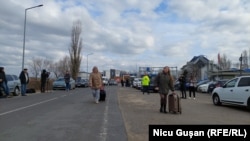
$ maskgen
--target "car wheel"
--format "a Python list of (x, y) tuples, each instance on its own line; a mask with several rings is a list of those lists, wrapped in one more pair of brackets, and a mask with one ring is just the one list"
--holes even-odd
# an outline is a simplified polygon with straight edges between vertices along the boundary
[(249, 109), (250, 111), (250, 96), (248, 99), (247, 105), (247, 109)]
[(213, 104), (216, 105), (221, 105), (220, 99), (218, 95), (216, 93), (213, 97)]
[(18, 96), (20, 93), (20, 89), (17, 87), (15, 87), (13, 94), (14, 96)]

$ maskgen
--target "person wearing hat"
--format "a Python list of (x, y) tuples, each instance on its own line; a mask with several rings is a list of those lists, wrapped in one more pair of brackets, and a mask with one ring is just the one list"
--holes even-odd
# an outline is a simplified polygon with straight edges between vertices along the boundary
[(11, 96), (9, 94), (9, 89), (7, 84), (8, 82), (6, 78), (6, 73), (5, 75), (4, 67), (0, 67), (0, 86), (3, 90), (5, 94), (5, 97), (10, 98)]
[(29, 76), (27, 70), (29, 69), (26, 68), (24, 69), (22, 69), (24, 70), (20, 73), (19, 78), (21, 82), (21, 95), (23, 96), (27, 96), (26, 93), (26, 89), (27, 85), (29, 82)]

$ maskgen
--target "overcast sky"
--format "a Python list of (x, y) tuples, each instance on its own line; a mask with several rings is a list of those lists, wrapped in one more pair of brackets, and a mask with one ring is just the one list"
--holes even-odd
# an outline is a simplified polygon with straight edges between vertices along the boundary
[(167, 66), (180, 68), (193, 58), (193, 56), (204, 55), (209, 59), (217, 63), (217, 53), (224, 54), (234, 63), (239, 62), (240, 54), (245, 50), (249, 50), (250, 46), (250, 0), (0, 0), (0, 65), (5, 67), (7, 73), (12, 73), (19, 74), (22, 67), (23, 39), (25, 9), (31, 7), (38, 5), (43, 4), (43, 7), (31, 9), (27, 11), (25, 58), (25, 67), (29, 67), (28, 64), (32, 58), (46, 58), (50, 60), (57, 61), (69, 54), (68, 49), (70, 45), (71, 33), (72, 26), (74, 21), (79, 20), (82, 22), (82, 39), (83, 43), (82, 56), (81, 71), (86, 71), (87, 67), (87, 54), (94, 53), (88, 56), (88, 66), (89, 72), (94, 65), (98, 66), (100, 70), (113, 68), (114, 69), (135, 71), (139, 67), (160, 67)]

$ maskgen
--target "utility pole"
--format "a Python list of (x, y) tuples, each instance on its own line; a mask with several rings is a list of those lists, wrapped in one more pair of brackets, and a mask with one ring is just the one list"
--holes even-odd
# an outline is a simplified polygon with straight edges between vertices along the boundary
[(242, 59), (243, 61), (242, 57), (242, 53), (240, 59), (239, 57), (240, 65), (240, 77), (242, 74)]

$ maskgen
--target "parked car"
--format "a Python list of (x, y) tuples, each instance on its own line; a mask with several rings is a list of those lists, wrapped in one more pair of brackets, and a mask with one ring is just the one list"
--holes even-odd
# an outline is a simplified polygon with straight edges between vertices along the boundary
[(108, 81), (109, 82), (108, 80), (109, 79), (103, 76), (102, 79), (103, 85), (105, 86), (109, 85)]
[(151, 76), (150, 79), (149, 89), (148, 87), (149, 91), (153, 92), (157, 92), (159, 91), (154, 88), (156, 88), (155, 81), (156, 76)]
[(199, 81), (197, 84), (195, 89), (196, 89), (197, 92), (199, 86), (203, 84), (205, 84), (211, 81), (209, 80), (201, 80), (203, 81)]
[(210, 81), (204, 84), (199, 85), (197, 89), (198, 92), (207, 93), (209, 93), (209, 86), (214, 83), (214, 81)]
[(13, 94), (14, 96), (18, 96), (20, 93), (21, 87), (21, 83), (17, 75), (10, 74), (6, 74), (6, 78), (8, 82), (7, 84), (9, 88), (9, 92)]
[(134, 78), (132, 85), (133, 87), (137, 89), (141, 89), (141, 82), (142, 78)]
[(118, 85), (117, 81), (114, 79), (110, 79), (108, 83), (110, 84), (108, 85)]
[(221, 87), (230, 79), (225, 79), (221, 80), (217, 80), (210, 84), (208, 88), (208, 93), (212, 93), (213, 90), (217, 87)]
[(89, 85), (89, 81), (86, 79), (78, 79), (78, 81), (76, 83), (76, 87), (88, 87)]
[(231, 79), (224, 84), (223, 87), (218, 87), (213, 90), (212, 94), (212, 98), (214, 105), (221, 105), (222, 103), (227, 104), (244, 106), (250, 109), (250, 76), (242, 76), (238, 77)]
[[(180, 90), (180, 83), (177, 79), (174, 83), (174, 89), (176, 90)], [(189, 87), (190, 83), (186, 82), (186, 90), (189, 90)]]
[[(62, 89), (64, 89), (65, 91), (66, 87), (65, 81), (64, 77), (59, 77), (58, 79), (53, 82), (53, 87), (52, 85), (53, 89), (53, 90)], [(76, 87), (76, 83), (74, 79), (72, 78), (70, 78), (70, 89), (75, 89)]]

